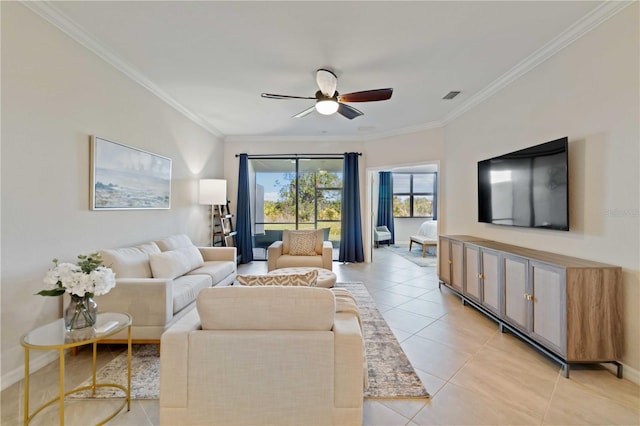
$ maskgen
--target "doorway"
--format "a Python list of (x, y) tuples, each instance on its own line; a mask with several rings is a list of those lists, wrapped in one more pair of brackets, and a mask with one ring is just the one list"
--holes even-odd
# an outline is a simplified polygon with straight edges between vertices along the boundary
[(441, 201), (440, 181), (438, 177), (440, 173), (440, 167), (439, 160), (417, 164), (397, 165), (382, 167), (367, 168), (367, 182), (369, 186), (367, 193), (367, 235), (369, 239), (365, 253), (365, 262), (371, 262), (375, 260), (375, 247), (373, 235), (373, 231), (377, 223), (379, 172), (384, 171), (389, 171), (399, 178), (394, 179), (394, 235), (396, 244), (408, 244), (411, 235), (416, 233), (424, 221), (439, 217)]

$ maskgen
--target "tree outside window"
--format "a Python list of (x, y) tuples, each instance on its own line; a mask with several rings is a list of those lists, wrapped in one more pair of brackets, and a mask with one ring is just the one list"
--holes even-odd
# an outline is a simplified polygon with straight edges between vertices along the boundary
[(299, 158), (295, 160), (274, 160), (264, 159), (255, 164), (255, 168), (270, 171), (255, 171), (256, 193), (256, 228), (268, 230), (277, 229), (311, 229), (330, 228), (329, 239), (334, 242), (339, 242), (341, 225), (342, 180), (342, 159), (305, 159)]
[(394, 217), (401, 218), (421, 217), (426, 218), (434, 217), (434, 208), (437, 195), (437, 173), (432, 172), (426, 173), (393, 173), (393, 207)]

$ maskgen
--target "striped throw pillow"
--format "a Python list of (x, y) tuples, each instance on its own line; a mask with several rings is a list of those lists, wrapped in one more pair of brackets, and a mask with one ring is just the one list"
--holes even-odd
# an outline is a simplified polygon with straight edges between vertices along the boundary
[(303, 286), (316, 287), (317, 284), (318, 270), (313, 270), (303, 274), (261, 275), (237, 275), (236, 279), (241, 285), (252, 286), (265, 286), (269, 285), (286, 286)]

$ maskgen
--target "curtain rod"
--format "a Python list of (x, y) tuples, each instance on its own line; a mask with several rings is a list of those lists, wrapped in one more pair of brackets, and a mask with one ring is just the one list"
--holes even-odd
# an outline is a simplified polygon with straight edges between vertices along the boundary
[[(323, 154), (318, 153), (314, 154), (267, 154), (251, 155), (247, 154), (249, 159), (256, 158), (282, 158), (286, 159), (288, 158), (309, 157), (313, 156), (320, 157), (327, 157), (338, 156), (342, 157), (347, 153), (327, 153)], [(236, 154), (235, 157), (238, 157), (242, 154)], [(356, 153), (360, 156), (362, 156), (362, 153)]]

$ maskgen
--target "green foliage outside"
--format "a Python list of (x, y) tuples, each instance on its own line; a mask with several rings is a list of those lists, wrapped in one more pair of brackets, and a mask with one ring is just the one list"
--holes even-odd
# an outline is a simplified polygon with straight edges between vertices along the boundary
[[(314, 173), (303, 173), (298, 176), (298, 193), (296, 193), (296, 186), (295, 173), (287, 173), (283, 175), (284, 184), (276, 180), (280, 187), (278, 201), (264, 201), (264, 221), (270, 224), (265, 225), (265, 229), (295, 229), (296, 215), (296, 195), (298, 199), (298, 221), (301, 229), (314, 229), (314, 224), (318, 221), (317, 228), (331, 227), (330, 240), (340, 240), (341, 198), (342, 179), (340, 174), (328, 172), (316, 172)], [(339, 221), (332, 223), (321, 223), (324, 221)], [(317, 218), (316, 215), (316, 201), (317, 203)]]
[(393, 201), (393, 213), (394, 217), (433, 217), (433, 205), (431, 200), (423, 196), (414, 196), (413, 215), (411, 214), (410, 197), (408, 196), (394, 196)]

